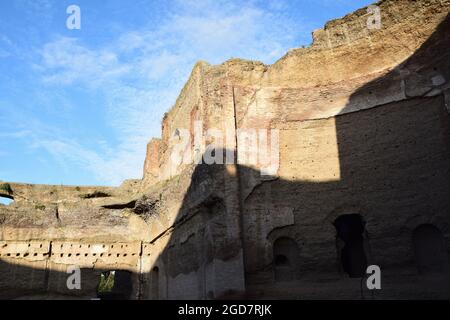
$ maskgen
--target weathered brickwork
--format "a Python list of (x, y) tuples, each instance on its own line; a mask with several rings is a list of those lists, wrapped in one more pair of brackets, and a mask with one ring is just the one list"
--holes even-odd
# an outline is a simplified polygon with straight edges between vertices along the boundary
[[(198, 62), (174, 106), (163, 118), (161, 139), (152, 139), (148, 145), (143, 180), (125, 182), (119, 188), (43, 186), (0, 183), (0, 195), (15, 200), (12, 205), (0, 208), (0, 290), (8, 298), (48, 295), (96, 297), (101, 272), (116, 271), (124, 286), (122, 297), (137, 299), (303, 298), (342, 299), (450, 298), (450, 259), (450, 124), (449, 101), (450, 75), (449, 0), (385, 0), (377, 3), (383, 16), (381, 29), (368, 29), (366, 7), (333, 22), (314, 32), (311, 47), (291, 50), (273, 65), (235, 59), (216, 66)], [(233, 163), (195, 164), (172, 161), (184, 131), (191, 141), (183, 151), (205, 156), (207, 149), (195, 150), (198, 129), (205, 145), (221, 146), (227, 156), (236, 159), (246, 154), (249, 145), (238, 134), (247, 129), (266, 130), (268, 140), (278, 133), (278, 147), (272, 157), (280, 163), (273, 174), (261, 175), (262, 163), (247, 165)], [(382, 272), (383, 290), (370, 291), (361, 285), (367, 265), (378, 265)], [(67, 267), (80, 266), (83, 279), (81, 290), (67, 290)], [(216, 136), (206, 134), (210, 128), (226, 133), (221, 142)]]

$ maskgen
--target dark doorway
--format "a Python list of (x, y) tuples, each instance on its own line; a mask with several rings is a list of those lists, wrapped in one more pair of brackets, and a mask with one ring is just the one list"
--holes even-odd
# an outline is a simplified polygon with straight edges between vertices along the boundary
[(416, 228), (413, 233), (413, 242), (416, 261), (418, 269), (420, 274), (440, 273), (445, 272), (449, 265), (449, 259), (445, 244), (445, 240), (439, 229), (430, 224), (425, 224)]
[(158, 267), (154, 267), (152, 270), (151, 275), (151, 296), (153, 300), (159, 300), (159, 269)]
[(289, 281), (295, 279), (295, 275), (298, 262), (298, 248), (297, 244), (292, 238), (283, 237), (278, 239), (274, 242), (273, 249), (273, 257), (274, 273), (275, 281)]
[(100, 276), (100, 280), (97, 291), (97, 295), (99, 299), (106, 300), (126, 300), (130, 299), (132, 292), (132, 276), (131, 272), (125, 271), (119, 270), (121, 271), (110, 271), (102, 272)]
[(359, 214), (351, 214), (347, 215), (343, 215), (337, 218), (334, 223), (337, 233), (337, 238), (344, 242), (344, 246), (338, 252), (343, 269), (351, 278), (359, 278), (365, 276), (367, 268), (367, 260), (364, 248), (364, 240), (365, 224), (362, 218)]

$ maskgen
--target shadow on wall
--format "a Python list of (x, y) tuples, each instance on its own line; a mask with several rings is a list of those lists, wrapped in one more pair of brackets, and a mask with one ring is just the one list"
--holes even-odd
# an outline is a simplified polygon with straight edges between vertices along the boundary
[[(391, 102), (379, 107), (338, 116), (334, 119), (317, 120), (318, 125), (331, 120), (335, 121), (341, 180), (317, 183), (276, 179), (261, 179), (260, 172), (243, 166), (199, 165), (195, 168), (169, 240), (148, 275), (124, 275), (123, 294), (114, 296), (121, 299), (133, 295), (148, 299), (213, 299), (246, 297), (251, 298), (361, 298), (359, 282), (368, 264), (380, 265), (383, 276), (383, 298), (450, 298), (449, 291), (440, 291), (443, 282), (423, 282), (423, 275), (448, 273), (450, 238), (450, 118), (445, 106), (444, 95), (436, 92), (438, 79), (450, 79), (450, 30), (448, 17), (430, 38), (412, 57), (387, 74), (357, 90), (352, 96), (346, 108), (383, 99), (397, 87), (408, 97), (400, 102)], [(64, 290), (67, 274), (21, 266), (0, 261), (0, 293), (5, 299), (58, 292), (72, 296), (95, 298), (103, 270), (82, 270), (82, 288), (80, 292)]]
[(45, 261), (39, 265), (41, 261), (33, 263), (27, 262), (29, 265), (21, 264), (23, 261), (19, 259), (13, 263), (0, 260), (0, 300), (11, 299), (88, 299), (115, 300), (125, 300), (134, 298), (139, 285), (136, 275), (128, 271), (120, 270), (104, 270), (80, 269), (80, 288), (69, 289), (67, 285), (68, 281), (73, 285), (72, 277), (73, 273), (67, 273), (60, 271), (45, 269)]
[(385, 75), (363, 86), (353, 93), (344, 111), (350, 110), (356, 105), (381, 105), (374, 108), (340, 115), (333, 119), (317, 120), (317, 124), (335, 120), (340, 170), (340, 181), (319, 182), (289, 181), (281, 179), (262, 180), (258, 171), (238, 165), (235, 175), (232, 167), (219, 165), (200, 165), (196, 167), (168, 243), (156, 262), (147, 298), (166, 299), (212, 299), (244, 297), (259, 298), (361, 298), (360, 279), (366, 275), (366, 267), (370, 264), (380, 265), (384, 279), (381, 298), (450, 298), (449, 290), (440, 291), (442, 283), (429, 283), (422, 281), (426, 274), (448, 274), (450, 241), (450, 119), (446, 109), (441, 80), (450, 81), (450, 30), (448, 16), (429, 39), (407, 60)]

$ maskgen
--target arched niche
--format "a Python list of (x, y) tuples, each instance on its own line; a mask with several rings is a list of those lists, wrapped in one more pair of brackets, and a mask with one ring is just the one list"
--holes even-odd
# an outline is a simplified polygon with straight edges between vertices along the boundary
[(273, 258), (274, 278), (277, 282), (294, 280), (296, 276), (296, 271), (298, 270), (299, 258), (299, 249), (297, 244), (292, 238), (286, 237), (280, 237), (274, 241), (273, 248)]

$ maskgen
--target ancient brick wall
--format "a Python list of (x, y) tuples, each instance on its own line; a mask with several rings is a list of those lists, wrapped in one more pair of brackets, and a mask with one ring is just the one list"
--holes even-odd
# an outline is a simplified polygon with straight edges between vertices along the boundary
[[(132, 284), (131, 297), (149, 299), (207, 299), (231, 297), (276, 298), (361, 298), (361, 270), (369, 263), (382, 267), (384, 290), (376, 294), (382, 298), (448, 298), (450, 294), (446, 284), (450, 244), (449, 91), (450, 67), (449, 20), (450, 1), (426, 0), (421, 1), (389, 0), (378, 2), (382, 19), (381, 29), (367, 29), (367, 8), (330, 22), (313, 34), (314, 42), (310, 47), (292, 50), (270, 67), (258, 62), (233, 59), (215, 67), (199, 61), (175, 104), (162, 120), (162, 138), (149, 143), (142, 181), (128, 181), (118, 188), (40, 186), (12, 184), (0, 194), (17, 200), (14, 205), (0, 208), (1, 269), (0, 286), (8, 297), (50, 292), (94, 297), (100, 273), (109, 270), (129, 271)], [(239, 131), (264, 129), (270, 137), (278, 135), (279, 139), (274, 158), (280, 164), (271, 175), (261, 175), (262, 164), (236, 163), (236, 159), (248, 152), (249, 144), (239, 138)], [(204, 156), (210, 152), (203, 146), (210, 145), (225, 149), (235, 162), (197, 165), (172, 160), (174, 153)], [(87, 280), (86, 287), (79, 293), (67, 291), (65, 270), (72, 264), (80, 266)], [(177, 149), (186, 132), (190, 142), (181, 149)], [(225, 133), (223, 141), (207, 129)]]
[[(238, 166), (236, 171), (224, 169), (225, 177), (238, 176), (237, 185), (228, 192), (219, 193), (218, 199), (226, 202), (233, 192), (239, 192), (239, 203), (234, 208), (244, 250), (245, 278), (248, 293), (256, 297), (292, 297), (306, 295), (332, 298), (335, 294), (355, 298), (360, 297), (360, 284), (349, 278), (343, 269), (340, 253), (343, 244), (336, 238), (337, 230), (333, 224), (340, 215), (358, 215), (364, 222), (364, 248), (367, 261), (384, 267), (387, 275), (401, 280), (387, 284), (392, 288), (385, 291), (385, 297), (398, 297), (407, 292), (410, 296), (431, 294), (426, 287), (406, 288), (405, 284), (419, 282), (411, 238), (416, 228), (423, 224), (434, 224), (448, 244), (449, 205), (445, 195), (448, 191), (448, 114), (445, 108), (445, 79), (449, 79), (448, 51), (444, 36), (448, 29), (446, 17), (450, 3), (435, 1), (384, 1), (379, 3), (384, 23), (380, 30), (367, 30), (365, 9), (332, 22), (314, 34), (315, 42), (310, 48), (293, 50), (272, 66), (233, 59), (220, 66), (202, 66), (201, 73), (190, 80), (197, 84), (195, 96), (202, 96), (201, 102), (178, 103), (168, 114), (173, 131), (179, 128), (189, 128), (192, 135), (192, 120), (201, 119), (204, 129), (215, 127), (220, 130), (234, 126), (233, 135), (237, 144), (229, 144), (237, 154), (246, 152), (246, 146), (240, 144), (235, 134), (241, 129), (264, 129), (279, 130), (279, 169), (275, 177), (261, 177), (260, 166)], [(174, 287), (179, 286), (186, 296), (173, 292), (174, 297), (205, 297), (204, 289), (197, 281), (209, 278), (204, 273), (206, 263), (199, 263), (205, 256), (201, 249), (202, 229), (209, 222), (192, 218), (181, 226), (174, 224), (167, 243), (160, 255), (182, 257), (189, 252), (195, 252), (186, 265), (174, 267), (183, 275), (173, 279)], [(293, 239), (298, 253), (298, 264), (293, 272), (295, 286), (279, 285), (275, 279), (274, 243), (281, 238)], [(177, 167), (178, 183), (197, 188), (202, 181), (178, 174), (185, 168)], [(184, 217), (186, 208), (179, 209), (179, 198), (168, 202), (173, 216)], [(166, 139), (169, 126), (164, 125), (163, 143), (168, 151), (175, 145)], [(190, 188), (184, 188), (183, 204), (192, 197)], [(208, 198), (195, 194), (195, 199), (208, 203)], [(301, 280), (313, 281), (304, 291)], [(174, 181), (169, 181), (166, 190), (173, 190)], [(190, 230), (191, 238), (187, 241), (184, 230)], [(447, 291), (434, 287), (442, 295), (448, 295)], [(215, 193), (213, 187), (204, 194)], [(182, 243), (181, 249), (171, 243)], [(186, 99), (185, 91), (180, 98)]]
[[(0, 283), (2, 290), (2, 298), (17, 298), (29, 295), (44, 295), (49, 293), (57, 295), (77, 296), (87, 298), (96, 298), (101, 273), (105, 271), (126, 271), (132, 274), (130, 284), (133, 289), (126, 298), (134, 299), (138, 298), (145, 285), (138, 276), (146, 271), (142, 269), (142, 261), (149, 253), (145, 248), (151, 244), (139, 242), (90, 243), (75, 241), (38, 241), (0, 241), (0, 247), (1, 269), (2, 275)], [(68, 278), (73, 272), (72, 266), (80, 269), (80, 280), (81, 288), (77, 289), (69, 288), (67, 284)]]

